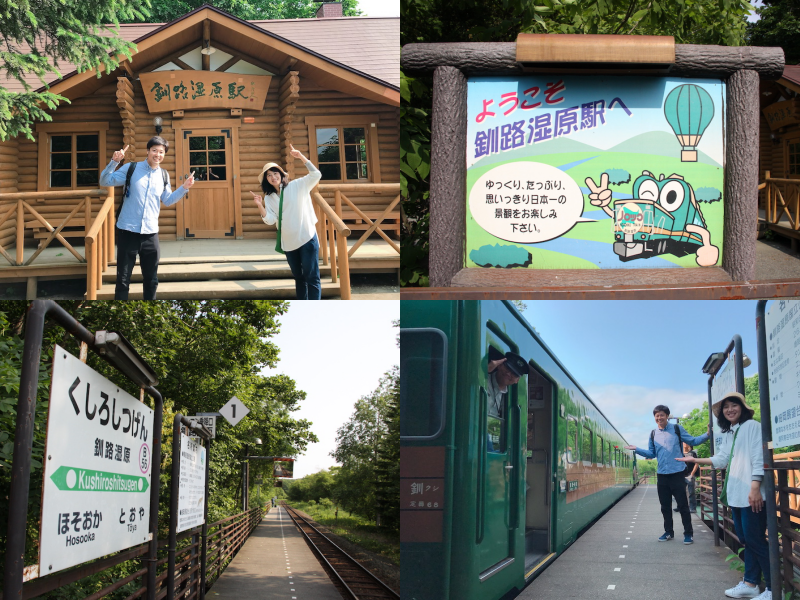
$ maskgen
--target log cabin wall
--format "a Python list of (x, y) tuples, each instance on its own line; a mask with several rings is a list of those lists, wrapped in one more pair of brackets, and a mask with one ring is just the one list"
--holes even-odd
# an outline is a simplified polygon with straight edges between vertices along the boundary
[[(19, 144), (17, 138), (0, 143), (0, 193), (10, 193), (19, 191), (18, 186), (19, 169), (18, 158)], [(6, 248), (13, 245), (16, 237), (15, 232), (15, 215), (12, 215), (0, 228), (0, 245)], [(4, 215), (10, 208), (13, 203), (7, 203), (0, 206), (0, 216)]]

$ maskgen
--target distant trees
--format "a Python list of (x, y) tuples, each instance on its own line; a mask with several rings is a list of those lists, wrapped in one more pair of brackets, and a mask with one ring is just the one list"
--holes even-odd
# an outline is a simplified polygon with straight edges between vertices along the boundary
[[(314, 17), (319, 5), (311, 0), (215, 0), (213, 6), (244, 20), (291, 19)], [(205, 0), (150, 0), (152, 7), (149, 22), (169, 22), (209, 2)], [(357, 0), (342, 0), (344, 16), (357, 16), (361, 14)], [(124, 22), (142, 22), (138, 19)]]

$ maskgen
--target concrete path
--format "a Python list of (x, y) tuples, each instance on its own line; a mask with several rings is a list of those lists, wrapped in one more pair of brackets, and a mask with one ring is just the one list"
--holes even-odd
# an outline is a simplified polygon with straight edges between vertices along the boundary
[(658, 542), (657, 538), (663, 533), (663, 523), (655, 485), (640, 486), (624, 498), (585, 533), (519, 595), (518, 599), (556, 598), (560, 600), (605, 598), (617, 600), (725, 600), (724, 590), (734, 586), (741, 578), (740, 572), (730, 569), (725, 559), (731, 552), (724, 544), (718, 547), (713, 545), (713, 534), (697, 516), (693, 515), (694, 545), (684, 545), (680, 517), (677, 513), (674, 522), (677, 538), (668, 542)]
[(206, 599), (289, 600), (341, 600), (341, 596), (332, 583), (309, 548), (302, 535), (282, 508), (276, 507), (268, 513), (230, 564), (206, 595)]

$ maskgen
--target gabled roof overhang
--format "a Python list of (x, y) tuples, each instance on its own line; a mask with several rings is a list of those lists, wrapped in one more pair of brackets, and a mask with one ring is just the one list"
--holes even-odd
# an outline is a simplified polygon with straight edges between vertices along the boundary
[[(137, 51), (130, 62), (130, 66), (134, 73), (196, 42), (200, 44), (203, 38), (203, 25), (206, 20), (210, 22), (212, 46), (216, 40), (228, 47), (263, 64), (275, 65), (281, 72), (275, 75), (281, 75), (287, 70), (295, 70), (324, 88), (398, 107), (400, 103), (399, 88), (323, 56), (288, 40), (228, 14), (214, 7), (204, 5), (134, 41)], [(49, 91), (73, 100), (90, 94), (108, 83), (108, 79), (126, 73), (122, 68), (110, 73), (104, 73), (101, 65), (99, 79), (95, 70), (80, 73), (73, 71), (50, 85)], [(120, 61), (126, 60), (124, 56), (118, 56)], [(42, 86), (39, 91), (48, 89)]]

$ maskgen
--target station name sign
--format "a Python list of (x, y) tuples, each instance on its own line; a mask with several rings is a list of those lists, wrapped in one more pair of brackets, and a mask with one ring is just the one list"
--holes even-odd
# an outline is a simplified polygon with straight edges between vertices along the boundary
[(200, 71), (178, 70), (176, 71), (161, 71), (139, 74), (149, 112), (156, 113), (177, 110), (190, 110), (212, 108), (235, 108), (253, 110), (263, 110), (272, 76), (238, 74), (212, 71)]
[(60, 347), (55, 345), (44, 468), (44, 483), (40, 531), (39, 573), (44, 576), (151, 540), (149, 530), (153, 429), (154, 413), (151, 409)]

